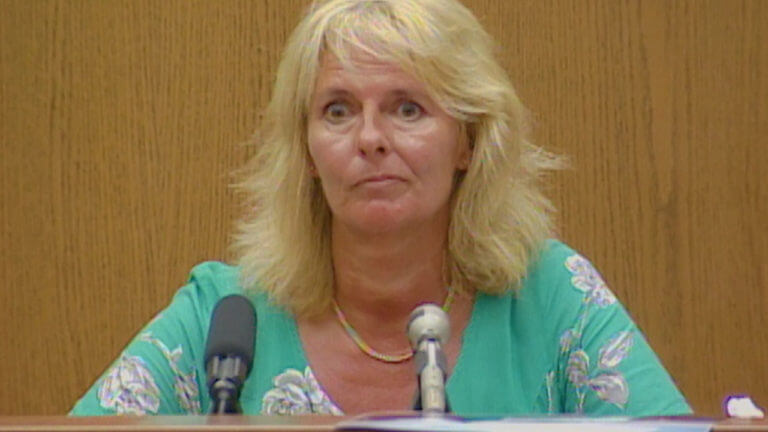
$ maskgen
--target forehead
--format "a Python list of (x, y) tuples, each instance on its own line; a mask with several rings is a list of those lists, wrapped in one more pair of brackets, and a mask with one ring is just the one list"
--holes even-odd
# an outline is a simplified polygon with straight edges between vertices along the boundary
[(340, 87), (359, 88), (386, 85), (396, 85), (402, 88), (410, 88), (414, 90), (423, 91), (425, 87), (423, 83), (405, 71), (398, 65), (390, 61), (384, 61), (364, 52), (353, 51), (347, 59), (341, 60), (333, 54), (326, 53), (321, 58), (315, 88), (315, 93), (321, 92), (330, 88)]

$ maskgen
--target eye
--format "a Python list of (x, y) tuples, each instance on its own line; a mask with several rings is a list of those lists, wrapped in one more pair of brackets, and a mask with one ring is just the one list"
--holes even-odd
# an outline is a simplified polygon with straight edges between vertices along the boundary
[(339, 123), (341, 122), (350, 115), (350, 110), (347, 104), (343, 102), (335, 101), (337, 102), (332, 102), (325, 107), (323, 111), (323, 115), (324, 119), (332, 123)]
[(397, 108), (397, 115), (401, 118), (408, 121), (414, 121), (419, 119), (423, 114), (423, 110), (420, 105), (412, 101), (403, 101)]

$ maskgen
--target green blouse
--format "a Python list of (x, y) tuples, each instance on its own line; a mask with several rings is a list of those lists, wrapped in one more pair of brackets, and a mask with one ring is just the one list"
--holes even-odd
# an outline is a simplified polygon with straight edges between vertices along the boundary
[[(456, 415), (534, 416), (561, 413), (592, 415), (663, 416), (691, 414), (691, 409), (624, 308), (587, 260), (560, 242), (550, 241), (532, 265), (520, 291), (499, 296), (477, 294), (470, 321), (462, 336), (461, 353), (447, 383), (448, 398)], [(194, 267), (188, 284), (179, 290), (168, 307), (160, 313), (131, 341), (120, 356), (73, 407), (71, 415), (144, 414), (191, 414), (208, 412), (210, 401), (205, 385), (204, 348), (212, 309), (219, 299), (233, 293), (243, 294), (237, 268), (217, 262), (207, 262)], [(265, 293), (249, 293), (258, 317), (254, 366), (242, 389), (241, 404), (245, 414), (343, 414), (317, 381), (303, 351), (294, 316), (269, 301)]]

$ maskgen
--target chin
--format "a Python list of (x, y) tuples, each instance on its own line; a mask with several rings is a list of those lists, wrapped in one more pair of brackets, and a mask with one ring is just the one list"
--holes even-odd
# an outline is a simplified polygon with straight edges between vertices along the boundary
[(337, 215), (339, 221), (343, 224), (360, 233), (379, 234), (383, 234), (396, 231), (408, 225), (413, 222), (413, 215), (406, 212), (400, 207), (390, 205), (378, 204), (370, 205), (355, 209), (344, 215)]
[(394, 208), (382, 206), (380, 207), (368, 208), (361, 212), (351, 215), (344, 223), (352, 228), (353, 230), (362, 234), (375, 235), (389, 234), (404, 230), (408, 231), (426, 223), (435, 223), (435, 217), (426, 217), (420, 213), (403, 211), (403, 208)]
[(396, 216), (387, 214), (380, 214), (376, 215), (370, 215), (364, 218), (358, 219), (355, 224), (358, 231), (365, 232), (371, 234), (383, 234), (395, 232), (409, 225), (408, 221)]

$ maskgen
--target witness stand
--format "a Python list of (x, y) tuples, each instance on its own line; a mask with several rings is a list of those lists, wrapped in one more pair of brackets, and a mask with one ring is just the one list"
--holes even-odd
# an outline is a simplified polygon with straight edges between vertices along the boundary
[[(355, 419), (351, 417), (314, 416), (293, 416), (289, 417), (265, 416), (123, 416), (97, 417), (34, 416), (18, 416), (14, 417), (0, 417), (0, 432), (41, 432), (45, 431), (56, 432), (82, 431), (87, 432), (115, 431), (128, 432), (270, 432), (322, 432), (340, 430), (352, 430), (347, 428), (341, 429), (336, 427)], [(752, 420), (728, 419), (713, 422), (711, 432), (768, 432), (768, 420)], [(578, 431), (588, 432), (592, 429), (602, 432), (609, 430), (600, 419), (594, 419), (594, 428), (590, 428), (592, 422), (580, 423)], [(690, 430), (681, 427), (692, 419), (679, 420), (665, 420), (666, 427), (660, 430), (667, 432), (675, 432), (674, 422), (679, 422), (682, 430)], [(546, 422), (536, 426), (536, 430), (546, 431), (550, 429)], [(512, 432), (520, 430), (511, 425), (503, 429)], [(621, 432), (627, 432), (631, 430), (620, 424)], [(655, 430), (652, 428), (645, 428), (641, 426), (637, 430)], [(383, 428), (368, 430), (389, 431)]]

